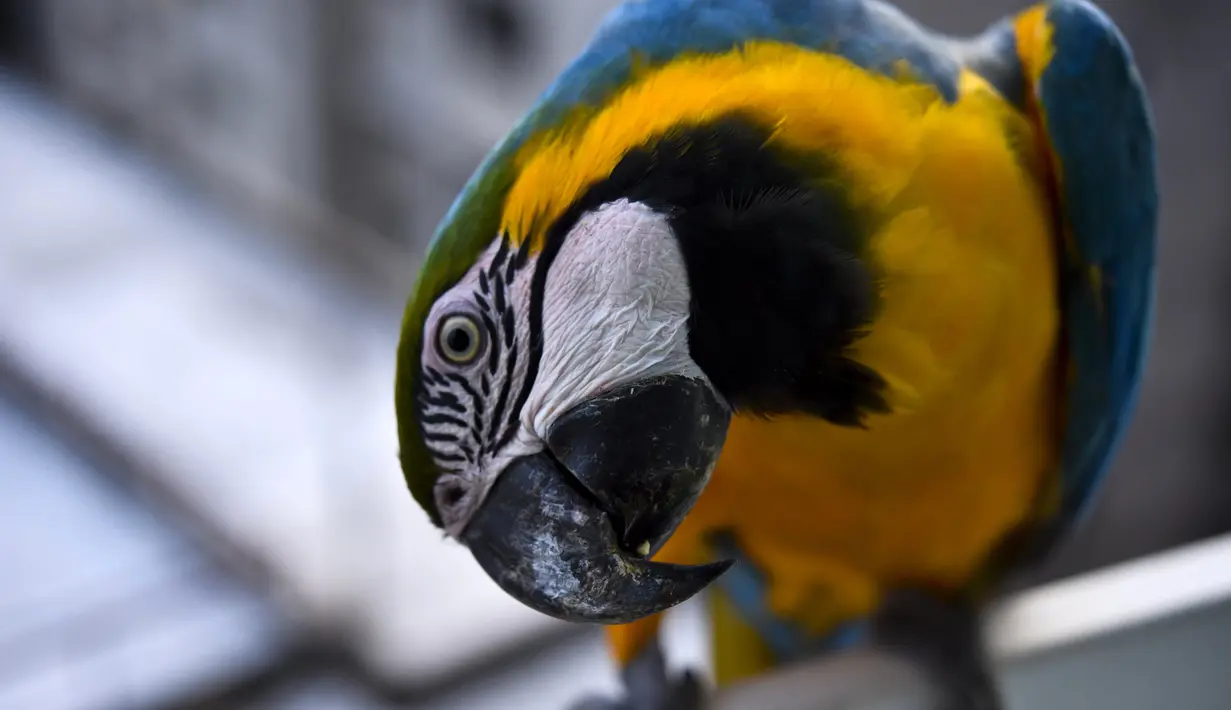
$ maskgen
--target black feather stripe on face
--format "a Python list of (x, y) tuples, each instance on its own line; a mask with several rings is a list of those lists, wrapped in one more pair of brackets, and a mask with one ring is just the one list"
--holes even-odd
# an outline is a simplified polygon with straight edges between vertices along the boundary
[[(477, 466), (481, 457), (490, 455), (499, 449), (497, 432), (515, 432), (519, 411), (508, 407), (508, 399), (514, 386), (519, 350), (515, 337), (515, 305), (509, 297), (511, 284), (525, 265), (524, 250), (512, 251), (507, 236), (502, 237), (490, 261), (478, 273), (477, 286), (471, 296), (488, 349), (479, 373), (443, 372), (428, 366), (418, 384), (417, 417), (425, 443), (441, 472), (458, 473), (462, 471), (461, 463)], [(493, 392), (493, 381), (499, 383), (498, 392)], [(524, 381), (519, 386), (524, 389), (529, 385)]]

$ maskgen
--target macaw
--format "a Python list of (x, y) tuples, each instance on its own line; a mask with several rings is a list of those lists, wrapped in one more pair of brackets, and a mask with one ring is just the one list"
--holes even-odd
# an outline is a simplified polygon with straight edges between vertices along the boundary
[(995, 708), (1001, 702), (975, 622), (1004, 577), (1053, 547), (1086, 512), (1134, 408), (1152, 313), (1157, 202), (1152, 118), (1130, 48), (1109, 17), (1085, 0), (1052, 0), (1031, 6), (967, 40), (940, 36), (879, 0), (640, 0), (613, 10), (584, 51), (475, 171), (434, 235), (405, 312), (394, 385), (401, 463), (410, 491), (434, 523), (463, 545), (502, 589), (531, 608), (560, 619), (609, 625), (610, 644), (625, 673), (627, 696), (608, 705), (639, 710), (695, 706), (705, 700), (693, 674), (665, 674), (656, 632), (663, 612), (708, 587), (719, 686), (795, 660), (861, 644), (879, 645), (918, 663), (941, 691), (945, 708)]

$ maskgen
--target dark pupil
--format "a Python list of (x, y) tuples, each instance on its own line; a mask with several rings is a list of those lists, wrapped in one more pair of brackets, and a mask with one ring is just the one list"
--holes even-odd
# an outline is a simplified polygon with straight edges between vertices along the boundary
[(446, 336), (446, 345), (452, 353), (463, 354), (469, 351), (471, 347), (471, 335), (463, 328), (453, 328)]

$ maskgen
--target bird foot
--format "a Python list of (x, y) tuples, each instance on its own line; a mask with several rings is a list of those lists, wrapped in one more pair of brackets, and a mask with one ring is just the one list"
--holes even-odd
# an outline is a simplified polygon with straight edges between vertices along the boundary
[(917, 665), (933, 683), (938, 697), (937, 710), (1002, 710), (1003, 705), (997, 685), (985, 652), (977, 610), (969, 605), (916, 590), (905, 590), (888, 593), (871, 625), (870, 643)]
[(707, 694), (705, 686), (697, 675), (690, 669), (673, 676), (668, 674), (663, 653), (658, 642), (654, 642), (622, 670), (624, 697), (612, 698), (589, 696), (571, 706), (569, 710), (703, 710), (707, 705)]

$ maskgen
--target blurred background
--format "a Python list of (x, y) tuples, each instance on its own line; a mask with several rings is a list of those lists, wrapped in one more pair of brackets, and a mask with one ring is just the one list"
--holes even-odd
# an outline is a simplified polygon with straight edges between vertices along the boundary
[[(502, 595), (459, 546), (444, 542), (407, 495), (397, 465), (391, 382), (400, 311), (427, 239), (473, 167), (583, 45), (615, 0), (5, 0), (0, 5), (0, 708), (554, 708), (583, 691), (617, 687), (597, 630), (550, 623)], [(1105, 0), (1102, 4), (1130, 38), (1155, 105), (1163, 196), (1158, 317), (1141, 407), (1090, 525), (1030, 585), (1131, 559), (1231, 531), (1231, 138), (1231, 6), (1219, 0)], [(908, 0), (899, 5), (935, 28), (968, 34), (1027, 3), (1004, 0)], [(691, 603), (669, 621), (669, 647), (678, 663), (705, 664), (703, 625)]]

